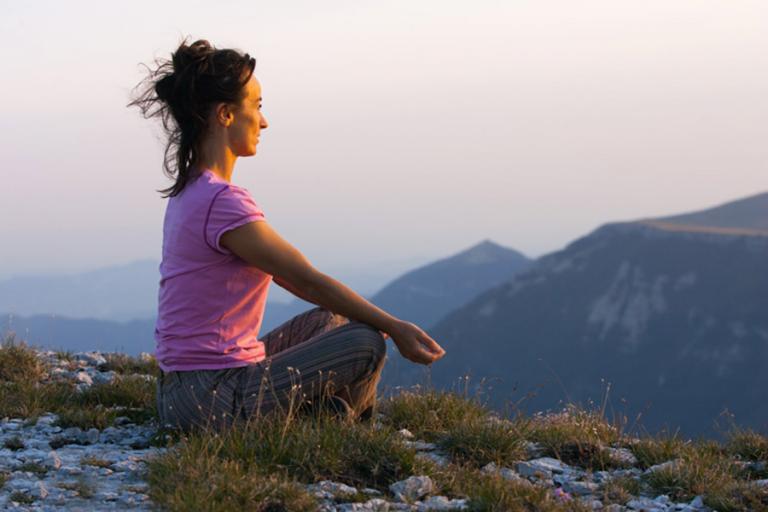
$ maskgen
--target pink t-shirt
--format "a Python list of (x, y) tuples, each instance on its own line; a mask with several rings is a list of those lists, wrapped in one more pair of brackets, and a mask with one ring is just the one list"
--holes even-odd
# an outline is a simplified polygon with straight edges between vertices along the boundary
[(157, 323), (155, 329), (156, 357), (162, 371), (174, 371), (233, 368), (255, 363), (265, 359), (265, 346), (258, 338), (270, 282), (272, 276), (247, 263), (219, 243), (222, 233), (250, 222), (265, 220), (264, 214), (245, 188), (231, 184), (206, 169), (195, 179), (187, 184), (181, 193), (168, 199), (164, 220)]

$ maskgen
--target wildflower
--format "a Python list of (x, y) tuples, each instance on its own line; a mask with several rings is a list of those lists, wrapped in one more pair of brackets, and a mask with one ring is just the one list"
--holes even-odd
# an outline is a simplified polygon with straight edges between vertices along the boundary
[(563, 502), (571, 501), (572, 497), (569, 493), (565, 492), (562, 488), (559, 487), (553, 490), (554, 497)]

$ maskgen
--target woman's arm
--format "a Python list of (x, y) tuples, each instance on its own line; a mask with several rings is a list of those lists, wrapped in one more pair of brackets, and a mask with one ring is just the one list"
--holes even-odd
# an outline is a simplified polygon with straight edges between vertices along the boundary
[[(422, 330), (412, 323), (402, 321), (374, 305), (340, 282), (314, 268), (303, 254), (277, 234), (266, 221), (255, 221), (226, 232), (221, 236), (220, 243), (248, 263), (271, 275), (277, 283), (303, 299), (350, 318), (371, 325), (388, 334), (392, 338), (402, 355), (412, 361), (424, 364), (430, 364), (444, 355), (444, 350)], [(298, 294), (292, 290), (301, 290)]]

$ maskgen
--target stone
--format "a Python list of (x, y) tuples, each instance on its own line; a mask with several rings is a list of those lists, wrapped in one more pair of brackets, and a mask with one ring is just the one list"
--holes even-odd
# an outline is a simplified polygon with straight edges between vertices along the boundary
[(529, 461), (518, 462), (516, 465), (516, 469), (519, 474), (526, 477), (542, 474), (549, 479), (554, 474), (563, 473), (572, 468), (557, 459), (546, 457), (543, 458), (533, 459)]
[(438, 452), (430, 451), (421, 451), (416, 453), (416, 458), (427, 460), (435, 464), (440, 467), (446, 467), (450, 462), (449, 458), (445, 455)]
[(589, 495), (593, 494), (597, 492), (599, 488), (598, 484), (592, 482), (582, 481), (567, 481), (563, 483), (563, 489), (570, 494), (580, 496)]
[(444, 496), (432, 496), (426, 500), (416, 503), (418, 512), (445, 511), (464, 510), (468, 509), (467, 500), (465, 499), (449, 499)]
[(74, 379), (76, 383), (84, 385), (88, 387), (92, 386), (94, 382), (92, 377), (85, 371), (79, 371), (75, 373), (75, 377)]
[(389, 486), (390, 491), (393, 493), (398, 501), (406, 501), (410, 502), (415, 501), (432, 492), (434, 488), (431, 478), (427, 476), (412, 476), (407, 479), (396, 482)]
[(414, 435), (407, 429), (404, 428), (400, 430), (397, 433), (405, 439), (413, 439)]
[(87, 352), (79, 352), (74, 354), (73, 358), (77, 361), (83, 362), (90, 366), (93, 366), (98, 368), (101, 367), (106, 366), (107, 362), (106, 358), (98, 352), (92, 351)]
[(43, 460), (41, 464), (50, 470), (57, 470), (62, 467), (62, 462), (56, 451), (51, 450)]
[(315, 496), (320, 497), (329, 496), (332, 498), (343, 498), (356, 495), (358, 491), (356, 488), (348, 485), (327, 480), (324, 480), (308, 486), (307, 487), (310, 492), (320, 492)]
[(683, 463), (682, 459), (676, 459), (668, 461), (649, 467), (645, 472), (646, 474), (651, 473), (662, 470), (672, 469), (679, 465)]
[(638, 464), (637, 458), (631, 450), (624, 448), (618, 448), (607, 447), (604, 450), (612, 462), (617, 465), (630, 466), (634, 466)]

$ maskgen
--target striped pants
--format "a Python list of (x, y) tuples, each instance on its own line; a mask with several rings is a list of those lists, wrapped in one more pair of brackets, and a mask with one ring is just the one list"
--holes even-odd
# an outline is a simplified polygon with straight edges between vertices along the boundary
[(382, 334), (373, 327), (317, 307), (296, 316), (259, 339), (265, 343), (266, 358), (255, 364), (231, 369), (160, 372), (157, 384), (157, 404), (161, 425), (188, 431), (198, 427), (220, 429), (229, 427), (236, 423), (257, 421), (258, 417), (277, 409), (285, 411), (312, 401), (327, 393), (344, 399), (351, 407), (353, 417), (370, 417), (376, 402), (376, 390), (386, 358), (386, 346)]

